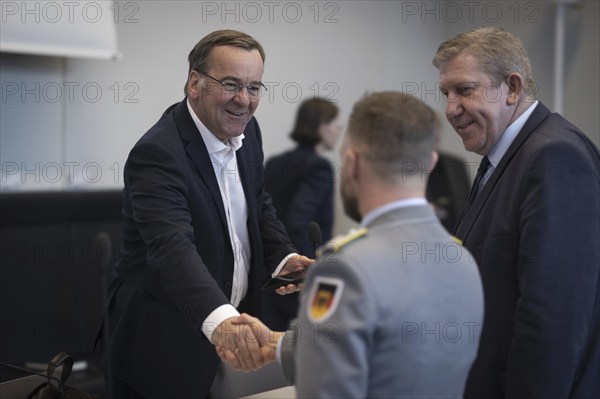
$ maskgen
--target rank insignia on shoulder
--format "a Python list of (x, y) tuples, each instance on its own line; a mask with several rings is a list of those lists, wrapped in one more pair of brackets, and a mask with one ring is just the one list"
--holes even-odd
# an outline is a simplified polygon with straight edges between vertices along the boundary
[(354, 229), (350, 230), (348, 234), (337, 236), (335, 237), (322, 246), (317, 249), (316, 253), (317, 259), (326, 254), (337, 253), (344, 246), (367, 234), (368, 230), (366, 227), (363, 227), (359, 229)]
[(341, 279), (321, 276), (317, 276), (314, 281), (310, 289), (309, 299), (307, 309), (308, 315), (308, 319), (313, 322), (322, 322), (331, 316), (335, 311), (339, 303), (343, 291), (344, 283)]
[(456, 243), (461, 246), (463, 246), (463, 241), (461, 240), (457, 237), (453, 235), (451, 235), (452, 240)]

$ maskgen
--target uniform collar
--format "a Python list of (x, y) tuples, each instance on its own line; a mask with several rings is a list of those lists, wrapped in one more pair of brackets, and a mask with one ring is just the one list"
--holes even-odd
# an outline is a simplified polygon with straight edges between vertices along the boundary
[(420, 206), (427, 205), (426, 199), (422, 197), (416, 197), (395, 201), (376, 208), (367, 213), (361, 220), (361, 227), (367, 226), (376, 219), (382, 215), (397, 209), (402, 208), (413, 206)]

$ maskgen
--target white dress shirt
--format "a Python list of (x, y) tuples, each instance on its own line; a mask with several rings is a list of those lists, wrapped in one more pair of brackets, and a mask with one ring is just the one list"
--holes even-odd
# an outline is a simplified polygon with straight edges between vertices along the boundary
[(481, 180), (480, 185), (480, 189), (484, 186), (502, 158), (522, 128), (538, 104), (537, 99), (529, 108), (512, 123), (508, 126), (498, 141), (487, 155), (490, 162), (490, 165)]
[[(249, 235), (247, 227), (248, 211), (246, 200), (238, 170), (235, 152), (242, 146), (243, 134), (224, 143), (208, 130), (206, 126), (202, 123), (193, 110), (188, 99), (187, 106), (191, 116), (202, 137), (205, 144), (215, 171), (225, 211), (231, 243), (234, 255), (234, 269), (230, 304), (222, 305), (212, 311), (202, 324), (202, 331), (210, 341), (214, 330), (227, 318), (240, 316), (236, 308), (244, 298), (248, 289), (248, 276), (251, 257)], [(293, 253), (286, 256), (280, 263), (273, 274), (273, 278), (279, 273), (289, 258), (298, 254)]]
[(230, 317), (240, 315), (236, 308), (242, 301), (248, 291), (248, 276), (251, 258), (249, 236), (247, 227), (248, 209), (237, 165), (237, 160), (235, 153), (242, 145), (243, 135), (229, 139), (226, 144), (213, 135), (199, 119), (191, 107), (188, 100), (187, 106), (191, 116), (203, 139), (210, 157), (215, 173), (223, 202), (234, 259), (234, 267), (230, 305), (223, 305), (214, 310), (203, 323), (202, 328), (207, 338), (211, 339), (212, 332), (221, 322)]

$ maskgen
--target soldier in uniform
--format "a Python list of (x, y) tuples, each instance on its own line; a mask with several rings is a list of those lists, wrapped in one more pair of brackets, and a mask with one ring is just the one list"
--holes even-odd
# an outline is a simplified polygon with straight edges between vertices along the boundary
[[(287, 333), (271, 333), (259, 320), (243, 314), (237, 322), (250, 324), (261, 342), (263, 354), (272, 359), (277, 353), (287, 378), (296, 385), (297, 397), (462, 397), (466, 379), (477, 351), (483, 315), (483, 292), (477, 266), (467, 251), (448, 234), (425, 199), (425, 171), (431, 170), (437, 158), (434, 148), (434, 113), (426, 104), (412, 96), (398, 92), (382, 92), (366, 96), (354, 106), (341, 152), (341, 192), (346, 213), (360, 223), (361, 228), (322, 247), (320, 257), (306, 278), (297, 319)], [(239, 370), (240, 364), (231, 351), (220, 351), (221, 357)]]

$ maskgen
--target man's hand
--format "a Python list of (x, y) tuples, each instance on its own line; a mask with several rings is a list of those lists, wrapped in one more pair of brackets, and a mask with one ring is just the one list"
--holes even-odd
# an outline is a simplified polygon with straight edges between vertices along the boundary
[(255, 335), (255, 330), (250, 324), (238, 322), (239, 317), (230, 317), (220, 324), (213, 333), (211, 338), (212, 342), (217, 348), (217, 352), (222, 351), (230, 351), (235, 358), (240, 369), (247, 371), (256, 370), (264, 366), (265, 361), (260, 349), (259, 341)]
[[(276, 351), (277, 343), (284, 332), (273, 332), (258, 319), (247, 314), (243, 314), (238, 317), (230, 319), (233, 325), (240, 327), (245, 327), (251, 329), (257, 340), (261, 356), (264, 361), (263, 366), (272, 362), (276, 359)], [(237, 371), (252, 371), (257, 369), (247, 367), (248, 362), (245, 361), (240, 352), (236, 352), (223, 347), (217, 346), (217, 352), (222, 360), (228, 364), (233, 369)]]
[[(315, 263), (315, 260), (314, 260), (302, 255), (298, 255), (291, 258), (287, 261), (281, 270), (278, 276), (284, 276), (291, 273), (295, 272), (306, 271), (309, 266)], [(303, 283), (297, 285), (295, 284), (288, 284), (287, 286), (283, 286), (277, 289), (276, 292), (281, 295), (291, 294), (295, 292), (300, 291), (303, 287)]]

